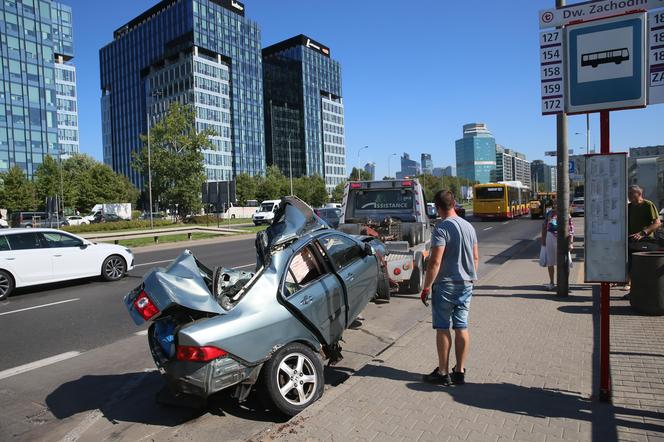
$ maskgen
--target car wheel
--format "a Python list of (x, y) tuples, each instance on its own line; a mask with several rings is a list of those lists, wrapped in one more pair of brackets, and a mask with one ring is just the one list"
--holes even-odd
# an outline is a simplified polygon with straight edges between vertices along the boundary
[(324, 385), (323, 365), (319, 356), (309, 347), (300, 343), (292, 343), (278, 350), (270, 360), (264, 365), (262, 374), (264, 387), (271, 402), (279, 411), (288, 416), (295, 416), (322, 396)]
[(32, 228), (32, 225), (31, 224), (27, 224), (26, 226), (25, 224), (25, 228)]
[(102, 265), (102, 277), (107, 281), (115, 281), (121, 279), (125, 275), (127, 268), (126, 261), (121, 256), (117, 255), (112, 255), (105, 259)]
[(414, 229), (411, 229), (409, 232), (407, 240), (410, 247), (414, 247), (417, 243), (416, 233)]
[(15, 285), (13, 278), (9, 273), (3, 270), (0, 270), (0, 301), (7, 299), (9, 295), (14, 291)]

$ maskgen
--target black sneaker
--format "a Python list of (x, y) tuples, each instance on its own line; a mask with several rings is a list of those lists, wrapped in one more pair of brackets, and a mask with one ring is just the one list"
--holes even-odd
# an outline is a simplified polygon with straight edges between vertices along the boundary
[(435, 384), (439, 384), (444, 386), (448, 386), (452, 384), (451, 378), (449, 374), (441, 375), (437, 367), (431, 373), (427, 375), (423, 375), (423, 381), (429, 383)]
[(456, 366), (452, 369), (451, 378), (452, 382), (457, 385), (461, 385), (465, 384), (465, 374), (466, 370), (465, 368), (463, 372), (456, 371)]
[(630, 300), (630, 296), (631, 292), (629, 293), (628, 293), (621, 297), (623, 298), (620, 299), (625, 300)]

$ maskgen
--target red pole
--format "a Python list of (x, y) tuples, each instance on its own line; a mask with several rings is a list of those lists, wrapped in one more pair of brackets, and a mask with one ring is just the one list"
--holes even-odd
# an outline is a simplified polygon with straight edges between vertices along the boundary
[[(611, 401), (610, 357), (610, 287), (609, 283), (601, 283), (600, 294), (600, 401)], [(600, 111), (600, 118), (601, 154), (606, 154), (610, 153), (610, 122), (609, 111)]]

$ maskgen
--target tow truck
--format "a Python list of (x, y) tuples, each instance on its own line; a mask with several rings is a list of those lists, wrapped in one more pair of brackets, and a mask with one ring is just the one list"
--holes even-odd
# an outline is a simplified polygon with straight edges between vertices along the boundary
[(377, 237), (385, 244), (388, 253), (385, 257), (390, 283), (404, 293), (418, 293), (422, 290), (427, 261), (429, 256), (431, 235), (432, 229), (422, 186), (417, 179), (366, 181), (354, 181), (346, 184), (341, 208), (342, 212), (338, 230), (349, 234), (366, 235)]

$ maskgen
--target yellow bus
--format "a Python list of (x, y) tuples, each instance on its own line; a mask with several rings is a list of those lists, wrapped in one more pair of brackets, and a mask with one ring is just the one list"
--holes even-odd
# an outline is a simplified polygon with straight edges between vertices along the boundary
[(529, 206), (528, 204), (531, 199), (531, 192), (529, 188), (518, 181), (510, 181), (508, 182), (503, 182), (474, 185), (474, 191), (473, 208), (475, 216), (483, 219), (488, 218), (503, 218), (512, 219), (529, 213)]

